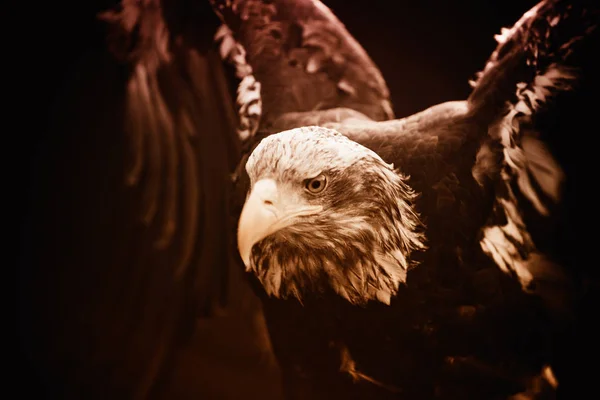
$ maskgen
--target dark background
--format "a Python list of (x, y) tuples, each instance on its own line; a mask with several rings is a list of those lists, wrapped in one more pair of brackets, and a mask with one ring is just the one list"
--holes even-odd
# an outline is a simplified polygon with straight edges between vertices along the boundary
[[(464, 99), (471, 92), (468, 82), (483, 66), (496, 45), (492, 35), (499, 33), (501, 27), (511, 25), (536, 1), (497, 1), (466, 0), (458, 2), (424, 0), (415, 2), (382, 0), (356, 1), (330, 0), (325, 2), (363, 46), (381, 70), (391, 92), (394, 109), (398, 117), (406, 116), (438, 103), (450, 100)], [(25, 28), (17, 32), (25, 68), (29, 68), (27, 82), (35, 91), (29, 91), (23, 109), (36, 115), (35, 121), (42, 124), (23, 136), (25, 141), (19, 148), (24, 149), (20, 164), (25, 173), (21, 193), (25, 195), (24, 204), (31, 201), (30, 179), (33, 162), (45, 150), (39, 146), (50, 133), (46, 127), (57, 99), (82, 85), (91, 85), (85, 79), (87, 69), (95, 67), (87, 61), (105, 48), (105, 30), (95, 19), (96, 13), (114, 5), (114, 1), (88, 2), (82, 1), (75, 4), (48, 2), (19, 14)], [(166, 398), (235, 398), (244, 393), (246, 398), (260, 398), (259, 393), (270, 392), (276, 399), (278, 394), (277, 374), (269, 360), (262, 359), (251, 347), (257, 341), (247, 336), (257, 333), (249, 328), (253, 322), (243, 318), (245, 296), (239, 295), (228, 318), (200, 321), (197, 334), (173, 367), (174, 371), (163, 392)], [(27, 358), (22, 358), (18, 372), (21, 393), (37, 390), (43, 371), (33, 368)], [(53, 151), (62, 151), (58, 158), (68, 159), (80, 149), (66, 138), (56, 138), (65, 142), (65, 146), (55, 146)], [(31, 28), (34, 32), (31, 41), (22, 33)], [(25, 240), (22, 256), (32, 251)], [(94, 107), (94, 97), (81, 99)], [(18, 350), (29, 350), (20, 340)], [(85, 149), (92, 152), (85, 157), (93, 157), (93, 145)], [(79, 169), (73, 165), (74, 174)]]

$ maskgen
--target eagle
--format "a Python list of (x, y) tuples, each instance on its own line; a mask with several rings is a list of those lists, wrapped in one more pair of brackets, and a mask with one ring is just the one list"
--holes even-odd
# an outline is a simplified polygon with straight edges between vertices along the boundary
[[(575, 133), (559, 122), (563, 118), (579, 118), (587, 112), (583, 93), (590, 89), (596, 65), (589, 58), (597, 42), (598, 6), (586, 3), (546, 0), (529, 10), (511, 27), (496, 37), (498, 46), (472, 84), (474, 90), (466, 100), (444, 102), (401, 120), (388, 117), (385, 90), (371, 77), (369, 89), (383, 97), (363, 106), (349, 108), (342, 101), (327, 109), (269, 115), (258, 138), (239, 167), (241, 192), (246, 193), (237, 228), (237, 247), (243, 263), (263, 293), (263, 305), (274, 349), (283, 368), (287, 398), (482, 398), (542, 398), (569, 390), (568, 367), (560, 357), (566, 346), (565, 331), (571, 326), (580, 282), (574, 257), (562, 239), (568, 214), (565, 205), (569, 178), (557, 157), (557, 141)], [(356, 90), (342, 79), (338, 85), (360, 92), (365, 90), (358, 81)], [(334, 64), (335, 51), (324, 51), (327, 62)], [(327, 16), (327, 12), (314, 3), (314, 9)], [(365, 67), (364, 77), (374, 70)]]
[[(33, 310), (28, 332), (35, 340), (31, 352), (60, 398), (173, 398), (165, 390), (201, 319), (218, 319), (232, 307), (227, 300), (235, 297), (251, 323), (229, 329), (242, 359), (257, 335), (262, 352), (275, 354), (286, 399), (571, 398), (588, 383), (594, 334), (592, 298), (597, 292), (597, 271), (577, 254), (585, 250), (575, 233), (574, 220), (581, 220), (581, 172), (572, 159), (594, 159), (583, 155), (582, 134), (596, 128), (598, 7), (593, 1), (543, 0), (495, 37), (498, 45), (473, 81), (469, 98), (443, 103), (397, 120), (383, 74), (334, 13), (319, 0), (121, 0), (119, 6), (96, 15), (107, 29), (101, 53), (80, 64), (96, 72), (76, 76), (73, 96), (55, 105), (53, 128), (36, 156), (41, 178), (33, 197), (26, 240), (32, 269), (26, 277), (28, 306)], [(212, 375), (196, 377), (210, 392)]]

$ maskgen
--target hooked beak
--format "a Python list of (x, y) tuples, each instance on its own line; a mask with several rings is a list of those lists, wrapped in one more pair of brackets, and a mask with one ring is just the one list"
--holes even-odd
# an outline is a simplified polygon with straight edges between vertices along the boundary
[(292, 196), (287, 196), (279, 190), (275, 181), (271, 179), (263, 179), (255, 183), (245, 203), (240, 216), (237, 235), (239, 252), (247, 270), (250, 269), (250, 257), (252, 248), (257, 242), (279, 230), (293, 224), (297, 217), (322, 211), (322, 206), (309, 206), (302, 204), (294, 204)]

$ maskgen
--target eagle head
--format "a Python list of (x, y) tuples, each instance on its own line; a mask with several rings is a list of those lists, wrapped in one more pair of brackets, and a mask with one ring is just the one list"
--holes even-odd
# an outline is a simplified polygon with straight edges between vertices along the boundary
[(388, 304), (402, 282), (406, 281), (407, 270), (411, 264), (410, 255), (413, 250), (424, 248), (422, 226), (412, 204), (415, 194), (405, 182), (406, 178), (397, 172), (374, 152), (331, 129), (313, 126), (294, 129), (274, 134), (262, 140), (249, 157), (246, 165), (251, 187), (240, 216), (238, 227), (238, 250), (247, 270), (256, 275), (269, 295), (284, 298), (291, 296), (301, 299), (308, 292), (318, 292), (330, 288), (353, 304), (363, 304), (370, 300), (376, 300)]

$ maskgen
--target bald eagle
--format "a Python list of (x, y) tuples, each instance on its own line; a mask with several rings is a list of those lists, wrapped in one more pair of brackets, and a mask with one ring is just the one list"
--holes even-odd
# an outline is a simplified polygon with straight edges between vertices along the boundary
[[(282, 368), (288, 398), (472, 398), (485, 399), (510, 397), (541, 398), (569, 391), (569, 366), (562, 354), (568, 346), (565, 332), (572, 326), (581, 280), (574, 256), (555, 247), (572, 250), (564, 239), (569, 178), (557, 156), (561, 149), (556, 147), (570, 132), (562, 120), (585, 118), (588, 108), (583, 94), (593, 86), (592, 48), (597, 45), (598, 5), (545, 0), (528, 11), (510, 28), (497, 35), (498, 46), (474, 82), (472, 94), (465, 101), (449, 101), (400, 120), (388, 115), (385, 88), (368, 62), (363, 65), (364, 77), (372, 76), (366, 87), (339, 80), (338, 89), (367, 93), (368, 104), (346, 106), (346, 99), (317, 110), (281, 112), (277, 104), (268, 109), (258, 135), (238, 169), (240, 191), (245, 194), (237, 229), (237, 244), (241, 259), (261, 292), (271, 338)], [(307, 14), (334, 27), (333, 17), (319, 2), (302, 2), (303, 11), (291, 16), (303, 22)], [(265, 25), (242, 19), (241, 31), (277, 29), (289, 15), (275, 11)], [(256, 35), (255, 42), (241, 42), (252, 56), (269, 55), (271, 37)], [(323, 57), (307, 56), (306, 67), (322, 62), (326, 72), (345, 51), (328, 49)], [(266, 100), (287, 96), (294, 84), (263, 93)], [(279, 12), (284, 2), (275, 2), (273, 6)]]

